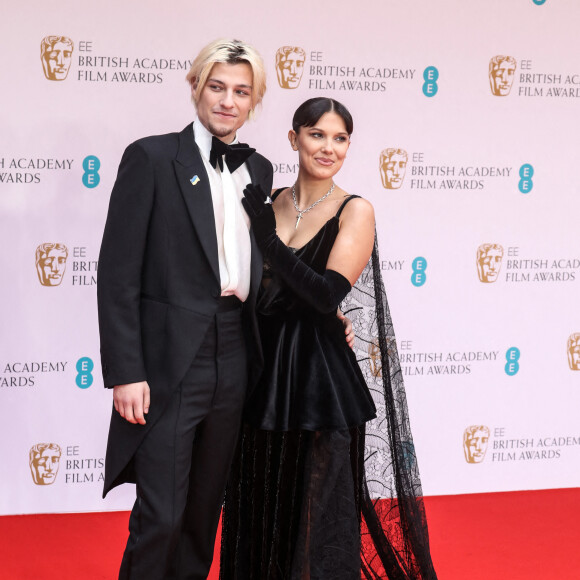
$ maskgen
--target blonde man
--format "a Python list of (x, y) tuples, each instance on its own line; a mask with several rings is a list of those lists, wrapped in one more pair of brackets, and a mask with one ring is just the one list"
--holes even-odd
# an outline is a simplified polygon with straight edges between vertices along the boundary
[(119, 577), (125, 579), (207, 578), (213, 556), (213, 549), (225, 485), (237, 438), (247, 386), (260, 371), (262, 358), (254, 311), (262, 270), (262, 261), (240, 201), (244, 187), (251, 182), (270, 192), (272, 181), (272, 164), (252, 149), (238, 143), (237, 132), (260, 103), (266, 89), (263, 61), (252, 46), (237, 40), (218, 40), (201, 49), (187, 76), (198, 118), (181, 132), (140, 139), (125, 149), (112, 195), (99, 258), (98, 297), (102, 368), (105, 386), (113, 389), (114, 406), (108, 440), (104, 494), (123, 482), (137, 483), (137, 499), (129, 521), (130, 532)]

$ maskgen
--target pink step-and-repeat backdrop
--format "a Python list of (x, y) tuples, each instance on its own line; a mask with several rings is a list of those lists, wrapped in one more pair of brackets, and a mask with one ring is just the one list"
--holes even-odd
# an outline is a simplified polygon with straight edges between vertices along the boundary
[(307, 98), (324, 94), (339, 99), (351, 110), (356, 124), (349, 156), (336, 181), (347, 191), (365, 196), (375, 205), (383, 272), (392, 311), (406, 385), (415, 444), (426, 495), (573, 487), (580, 484), (580, 240), (579, 236), (580, 188), (577, 171), (580, 154), (580, 6), (576, 0), (363, 0), (359, 3), (297, 0), (289, 4), (260, 1), (205, 3), (196, 1), (84, 3), (68, 0), (49, 3), (33, 0), (5, 5), (2, 14), (0, 170), (2, 317), (0, 364), (1, 514), (129, 509), (135, 495), (128, 485), (101, 499), (104, 457), (112, 393), (102, 388), (96, 308), (97, 258), (108, 202), (122, 152), (129, 142), (146, 135), (180, 130), (195, 117), (185, 76), (192, 58), (204, 44), (218, 37), (239, 37), (253, 44), (265, 58), (269, 86), (261, 112), (239, 135), (274, 162), (276, 187), (293, 184), (298, 161), (286, 138), (294, 109)]

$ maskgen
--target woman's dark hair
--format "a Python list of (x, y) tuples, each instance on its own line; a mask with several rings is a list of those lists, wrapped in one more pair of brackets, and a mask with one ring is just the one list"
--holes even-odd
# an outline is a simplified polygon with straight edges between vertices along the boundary
[(325, 113), (333, 112), (340, 116), (344, 122), (348, 135), (351, 135), (353, 131), (353, 122), (351, 114), (343, 104), (333, 99), (325, 97), (318, 97), (307, 100), (299, 106), (294, 115), (292, 122), (292, 128), (297, 134), (301, 127), (313, 127)]

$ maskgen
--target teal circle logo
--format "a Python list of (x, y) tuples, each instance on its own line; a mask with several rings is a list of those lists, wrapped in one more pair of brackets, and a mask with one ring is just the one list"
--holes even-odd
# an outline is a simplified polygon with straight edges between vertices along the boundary
[(506, 352), (506, 358), (505, 371), (508, 376), (514, 376), (519, 371), (519, 367), (520, 351), (517, 347), (510, 347)]
[(411, 281), (414, 286), (419, 287), (425, 284), (426, 280), (426, 274), (427, 262), (425, 258), (421, 257), (416, 257), (412, 263), (412, 267), (413, 273), (411, 277)]
[(99, 171), (101, 164), (99, 158), (95, 156), (91, 155), (84, 158), (82, 166), (84, 171), (82, 178), (82, 181), (85, 187), (90, 188), (94, 188), (98, 186), (100, 179)]
[(534, 170), (532, 165), (528, 164), (523, 164), (520, 168), (519, 172), (520, 180), (518, 184), (518, 187), (521, 193), (526, 194), (530, 192), (533, 187), (533, 183), (532, 178), (534, 174)]
[(425, 81), (422, 88), (423, 94), (427, 97), (433, 97), (438, 93), (438, 88), (437, 81), (439, 77), (439, 73), (437, 68), (433, 66), (429, 66), (424, 70), (423, 77)]
[(535, 5), (542, 5), (546, 3), (546, 0), (532, 0)]
[(412, 441), (401, 441), (401, 447), (399, 451), (402, 465), (404, 465), (407, 470), (411, 470), (415, 469), (416, 465), (416, 456), (415, 449), (414, 445)]
[(88, 357), (83, 357), (78, 360), (76, 364), (76, 368), (77, 372), (76, 381), (77, 386), (82, 389), (87, 389), (92, 385), (93, 381), (93, 377), (92, 372), (94, 368), (94, 364), (92, 360)]

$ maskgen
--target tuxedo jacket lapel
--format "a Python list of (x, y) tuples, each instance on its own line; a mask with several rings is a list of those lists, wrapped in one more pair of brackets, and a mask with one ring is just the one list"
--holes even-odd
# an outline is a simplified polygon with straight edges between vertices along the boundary
[(212, 198), (209, 180), (204, 164), (194, 139), (192, 124), (189, 124), (179, 135), (179, 146), (174, 165), (179, 186), (198, 237), (211, 266), (214, 274), (219, 283), (219, 270), (218, 251)]

